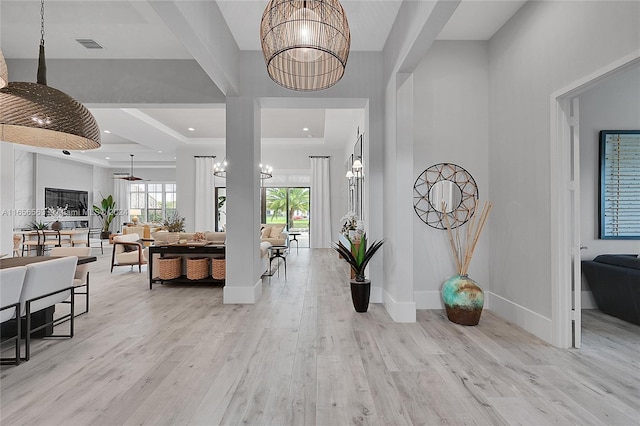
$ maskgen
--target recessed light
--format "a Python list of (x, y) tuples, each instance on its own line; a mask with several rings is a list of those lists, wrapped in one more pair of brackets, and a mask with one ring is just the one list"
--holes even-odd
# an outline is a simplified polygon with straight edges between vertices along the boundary
[(195, 128), (191, 127), (189, 127), (188, 130), (192, 132), (195, 131)]
[(106, 160), (110, 160), (112, 158), (108, 157), (105, 157)]
[(158, 153), (162, 153), (164, 151), (158, 150)]
[(71, 153), (67, 150), (62, 150), (62, 152), (63, 154), (69, 156), (67, 155), (71, 155)]
[(306, 137), (311, 138), (314, 136), (312, 134), (307, 134), (309, 135)]
[(111, 131), (107, 130), (104, 130), (104, 133), (109, 134), (111, 134)]
[(302, 130), (306, 132), (309, 131), (309, 128), (305, 127), (302, 129)]

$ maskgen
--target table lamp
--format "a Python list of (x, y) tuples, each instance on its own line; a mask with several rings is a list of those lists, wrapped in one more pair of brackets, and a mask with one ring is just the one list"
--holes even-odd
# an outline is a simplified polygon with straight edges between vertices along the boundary
[(130, 209), (131, 220), (136, 226), (139, 220), (138, 215), (142, 214), (141, 209)]

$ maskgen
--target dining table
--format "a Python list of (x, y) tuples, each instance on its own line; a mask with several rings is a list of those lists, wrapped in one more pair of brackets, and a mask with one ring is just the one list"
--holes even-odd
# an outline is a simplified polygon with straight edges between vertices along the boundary
[(75, 235), (85, 234), (89, 234), (91, 230), (88, 228), (78, 228), (76, 229), (46, 230), (36, 230), (16, 231), (15, 234), (23, 235), (23, 242), (29, 239), (37, 238), (38, 243), (36, 246), (36, 255), (40, 256), (44, 255), (46, 237), (53, 237), (58, 240), (56, 246), (62, 246), (62, 236), (68, 236), (71, 240)]

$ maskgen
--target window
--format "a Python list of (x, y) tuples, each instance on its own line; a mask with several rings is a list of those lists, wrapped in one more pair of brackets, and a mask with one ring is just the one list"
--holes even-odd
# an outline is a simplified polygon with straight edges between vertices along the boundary
[(600, 131), (600, 239), (640, 239), (640, 131)]
[(130, 208), (138, 208), (143, 212), (139, 216), (140, 222), (160, 222), (175, 212), (177, 208), (176, 201), (176, 183), (135, 183), (130, 185)]

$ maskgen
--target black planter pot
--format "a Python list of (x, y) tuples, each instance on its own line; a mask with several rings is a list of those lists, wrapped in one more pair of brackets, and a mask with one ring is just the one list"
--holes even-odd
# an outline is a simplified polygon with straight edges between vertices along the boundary
[(101, 239), (109, 239), (111, 232), (109, 231), (101, 231), (100, 236)]
[(370, 292), (371, 284), (370, 280), (367, 280), (360, 282), (351, 279), (350, 283), (352, 299), (353, 304), (356, 312), (367, 312), (370, 298)]

